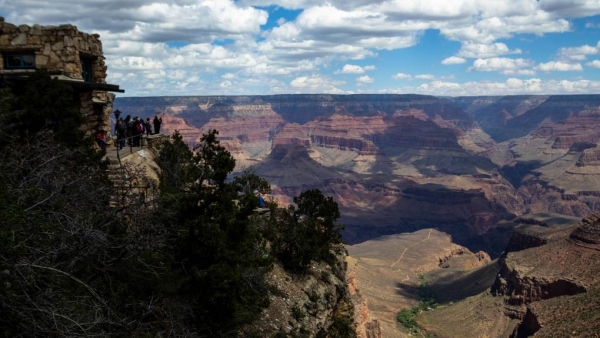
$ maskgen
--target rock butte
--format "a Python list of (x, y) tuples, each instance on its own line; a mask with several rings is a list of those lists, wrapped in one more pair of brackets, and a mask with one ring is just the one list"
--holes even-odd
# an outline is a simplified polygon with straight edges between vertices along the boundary
[[(562, 337), (575, 335), (585, 337), (596, 335), (600, 329), (600, 285), (597, 277), (599, 272), (600, 248), (596, 243), (600, 237), (599, 216), (593, 215), (577, 223), (568, 218), (554, 217), (549, 221), (534, 216), (516, 228), (505, 253), (497, 260), (479, 270), (492, 270), (498, 272), (476, 280), (486, 287), (478, 292), (464, 293), (455, 297), (446, 291), (457, 290), (473, 284), (473, 279), (457, 276), (444, 280), (436, 277), (435, 272), (426, 275), (432, 282), (432, 288), (437, 291), (442, 302), (452, 300), (457, 302), (420, 315), (417, 320), (430, 332), (450, 337), (475, 336), (505, 337), (552, 336)], [(477, 274), (477, 269), (472, 272), (467, 272), (466, 277)]]

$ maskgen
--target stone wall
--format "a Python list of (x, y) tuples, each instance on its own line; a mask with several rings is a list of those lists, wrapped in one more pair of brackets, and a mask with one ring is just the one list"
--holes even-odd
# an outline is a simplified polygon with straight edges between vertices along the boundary
[[(107, 68), (103, 54), (102, 45), (98, 34), (90, 34), (79, 31), (76, 26), (66, 24), (57, 26), (23, 25), (16, 25), (5, 22), (4, 18), (0, 17), (0, 75), (17, 75), (32, 72), (37, 68), (45, 68), (53, 76), (63, 81), (84, 82), (82, 59), (87, 60), (91, 66), (90, 78), (88, 82), (99, 84), (106, 84)], [(92, 134), (99, 128), (110, 130), (110, 121), (115, 95), (106, 91), (78, 88), (79, 105), (81, 113), (86, 117), (83, 128)], [(6, 69), (4, 56), (9, 53), (31, 53), (35, 55), (35, 68), (24, 69), (18, 68)]]
[[(57, 26), (23, 25), (18, 26), (5, 22), (4, 18), (0, 17), (0, 53), (29, 51), (35, 53), (35, 60), (36, 68), (45, 68), (50, 72), (60, 72), (64, 75), (74, 80), (82, 80), (82, 65), (80, 61), (82, 57), (90, 60), (92, 65), (91, 82), (98, 83), (105, 83), (107, 69), (102, 51), (102, 45), (98, 34), (90, 34), (78, 31), (77, 27), (69, 24)], [(20, 69), (10, 70), (5, 69), (3, 55), (0, 55), (0, 69), (1, 73), (20, 72), (25, 71)]]

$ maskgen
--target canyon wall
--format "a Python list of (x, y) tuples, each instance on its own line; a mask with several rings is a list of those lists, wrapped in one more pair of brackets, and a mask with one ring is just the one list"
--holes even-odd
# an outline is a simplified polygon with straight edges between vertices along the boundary
[(598, 130), (600, 122), (600, 96), (527, 96), (440, 98), (418, 95), (274, 95), (270, 96), (211, 96), (118, 98), (114, 106), (127, 115), (145, 117), (159, 115), (164, 118), (163, 132), (179, 131), (192, 148), (198, 143), (203, 132), (217, 128), (222, 143), (235, 157), (238, 171), (250, 167), (273, 184), (273, 197), (282, 204), (291, 203), (291, 197), (309, 188), (317, 188), (334, 197), (341, 207), (346, 241), (356, 243), (378, 236), (433, 227), (449, 233), (459, 243), (476, 250), (485, 249), (485, 234), (493, 232), (501, 222), (521, 214), (547, 211), (578, 216), (600, 211), (600, 156)]

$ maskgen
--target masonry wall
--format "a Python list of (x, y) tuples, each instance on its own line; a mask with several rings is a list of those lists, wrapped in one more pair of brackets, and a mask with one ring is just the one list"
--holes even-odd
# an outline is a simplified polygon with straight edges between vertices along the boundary
[[(23, 25), (18, 26), (5, 22), (4, 18), (0, 17), (0, 52), (10, 52), (33, 51), (36, 56), (36, 68), (47, 68), (50, 72), (61, 71), (65, 76), (75, 79), (82, 80), (82, 69), (80, 57), (90, 58), (92, 62), (92, 82), (99, 83), (105, 83), (107, 69), (102, 51), (102, 45), (98, 34), (90, 34), (78, 31), (77, 27), (69, 24), (57, 26)], [(0, 70), (4, 72), (21, 72), (24, 70), (4, 70), (4, 61), (0, 55)]]
[[(91, 64), (91, 82), (106, 84), (107, 69), (100, 39), (98, 34), (90, 34), (79, 31), (76, 26), (68, 24), (58, 26), (24, 25), (15, 25), (7, 22), (0, 16), (0, 74), (15, 74), (31, 72), (31, 69), (6, 69), (3, 57), (4, 54), (14, 52), (18, 53), (31, 52), (35, 53), (35, 68), (45, 68), (52, 74), (59, 74), (63, 80), (83, 81), (81, 58), (89, 60)], [(79, 91), (80, 111), (86, 118), (86, 123), (84, 127), (88, 132), (92, 133), (99, 128), (110, 130), (110, 116), (115, 95), (104, 91), (90, 90), (88, 91)]]

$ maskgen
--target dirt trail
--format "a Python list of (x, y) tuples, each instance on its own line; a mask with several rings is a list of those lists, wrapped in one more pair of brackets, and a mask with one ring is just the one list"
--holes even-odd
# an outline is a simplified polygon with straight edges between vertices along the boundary
[[(431, 235), (432, 229), (429, 229), (428, 237), (418, 242), (416, 242), (404, 249), (404, 250), (398, 259), (398, 260), (393, 263), (390, 267), (391, 268), (392, 268), (401, 261), (404, 255), (408, 250), (414, 246), (419, 244), (429, 239)], [(409, 280), (408, 274), (407, 277), (405, 280)], [(401, 271), (401, 269), (399, 269), (395, 271)]]

